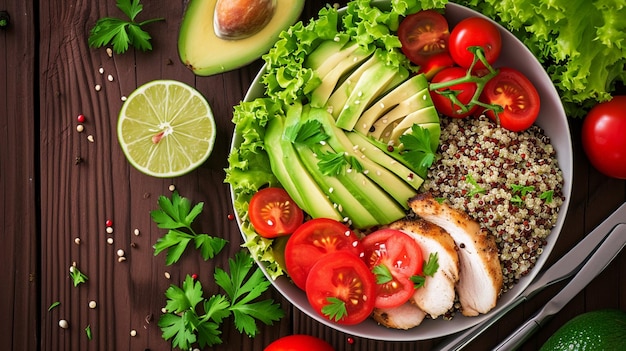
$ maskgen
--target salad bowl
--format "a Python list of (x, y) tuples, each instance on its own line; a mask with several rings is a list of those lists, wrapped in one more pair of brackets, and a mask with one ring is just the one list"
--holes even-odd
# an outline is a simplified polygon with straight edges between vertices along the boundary
[[(565, 198), (559, 210), (558, 218), (547, 239), (547, 243), (532, 270), (499, 298), (497, 306), (489, 312), (475, 317), (467, 317), (457, 314), (452, 320), (436, 319), (426, 319), (420, 326), (407, 330), (389, 329), (378, 324), (371, 318), (357, 325), (349, 326), (334, 323), (318, 315), (309, 304), (305, 293), (284, 276), (273, 279), (265, 272), (275, 288), (292, 304), (312, 318), (330, 327), (353, 336), (386, 341), (410, 341), (425, 340), (450, 335), (475, 325), (503, 309), (525, 289), (539, 272), (547, 260), (558, 238), (564, 223), (572, 188), (573, 166), (573, 154), (568, 122), (559, 95), (545, 70), (528, 49), (511, 33), (496, 23), (501, 33), (503, 50), (494, 67), (507, 66), (515, 68), (525, 74), (537, 89), (541, 99), (540, 111), (536, 123), (550, 139), (556, 153), (556, 157), (563, 176), (563, 186), (562, 191)], [(462, 19), (469, 17), (484, 17), (479, 13), (457, 4), (449, 3), (444, 11), (451, 28)], [(264, 95), (265, 89), (262, 80), (264, 69), (262, 68), (246, 94), (245, 101), (251, 101)], [(235, 133), (232, 142), (233, 149), (241, 142), (241, 136)], [(375, 6), (389, 6), (389, 1), (374, 1)], [(263, 264), (259, 263), (263, 270)]]

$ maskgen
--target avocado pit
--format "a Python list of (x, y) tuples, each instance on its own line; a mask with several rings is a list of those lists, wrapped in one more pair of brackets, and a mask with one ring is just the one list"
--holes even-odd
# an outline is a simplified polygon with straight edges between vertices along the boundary
[(217, 0), (214, 15), (214, 30), (216, 35), (222, 39), (235, 40), (249, 37), (260, 31), (269, 23), (273, 16), (275, 8), (275, 0)]

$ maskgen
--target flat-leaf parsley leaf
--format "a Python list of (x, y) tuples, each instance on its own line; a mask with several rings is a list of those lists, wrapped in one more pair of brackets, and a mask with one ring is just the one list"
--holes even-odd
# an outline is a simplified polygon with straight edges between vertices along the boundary
[(211, 236), (207, 234), (197, 234), (190, 225), (202, 211), (203, 207), (203, 203), (201, 202), (192, 207), (189, 199), (181, 196), (175, 191), (172, 195), (171, 200), (163, 195), (159, 197), (158, 203), (160, 208), (156, 210), (151, 211), (151, 217), (160, 229), (168, 229), (168, 231), (163, 237), (159, 238), (154, 246), (154, 254), (155, 256), (167, 249), (166, 264), (170, 265), (178, 261), (190, 242), (194, 242), (195, 248), (199, 250), (204, 260), (212, 258), (221, 251), (228, 241), (222, 238)]
[(104, 17), (99, 19), (91, 30), (88, 42), (91, 47), (98, 48), (107, 45), (111, 43), (115, 52), (119, 54), (126, 52), (130, 45), (144, 51), (152, 49), (151, 36), (141, 28), (146, 24), (163, 20), (163, 18), (157, 18), (139, 22), (134, 21), (136, 17), (143, 9), (143, 5), (139, 4), (139, 0), (117, 0), (117, 7), (127, 16), (129, 20), (125, 20), (111, 17)]
[(166, 307), (167, 312), (160, 317), (158, 324), (163, 333), (162, 337), (166, 340), (172, 339), (172, 345), (183, 350), (189, 350), (196, 343), (202, 348), (222, 343), (220, 328), (224, 320), (233, 315), (235, 327), (241, 332), (245, 332), (249, 337), (254, 337), (258, 331), (256, 319), (268, 325), (284, 316), (284, 311), (272, 300), (256, 301), (268, 288), (270, 284), (258, 267), (250, 274), (254, 262), (248, 252), (242, 250), (237, 253), (234, 259), (229, 259), (230, 274), (217, 267), (214, 275), (215, 283), (224, 290), (225, 294), (216, 294), (206, 299), (200, 282), (187, 275), (181, 286), (172, 285), (168, 288), (165, 294), (167, 298)]

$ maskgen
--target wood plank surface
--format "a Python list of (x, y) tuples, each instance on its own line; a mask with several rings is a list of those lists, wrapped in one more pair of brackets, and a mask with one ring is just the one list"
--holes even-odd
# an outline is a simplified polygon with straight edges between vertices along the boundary
[[(88, 33), (99, 17), (123, 15), (112, 0), (56, 0), (33, 2), (0, 0), (0, 8), (11, 11), (13, 27), (0, 33), (0, 109), (0, 225), (4, 242), (0, 249), (0, 315), (0, 344), (6, 350), (171, 350), (171, 342), (164, 340), (157, 324), (166, 300), (164, 293), (170, 284), (179, 284), (187, 274), (197, 273), (207, 295), (218, 291), (211, 277), (216, 267), (224, 268), (243, 243), (236, 224), (228, 215), (233, 213), (230, 192), (223, 179), (233, 130), (232, 107), (242, 100), (261, 64), (259, 60), (241, 69), (209, 77), (197, 77), (179, 61), (177, 49), (178, 30), (188, 1), (145, 1), (139, 20), (162, 17), (166, 20), (145, 26), (153, 38), (154, 49), (146, 53), (134, 50), (109, 56), (104, 48), (94, 49), (87, 46)], [(173, 179), (158, 179), (142, 174), (129, 165), (117, 142), (116, 125), (123, 98), (143, 83), (156, 79), (175, 79), (194, 86), (207, 98), (214, 112), (218, 133), (214, 151), (208, 161), (193, 173)], [(565, 225), (549, 263), (554, 262), (626, 200), (626, 181), (607, 178), (590, 167), (580, 144), (581, 120), (570, 120), (575, 164), (574, 188)], [(299, 311), (272, 288), (264, 296), (278, 301), (287, 314), (279, 323), (263, 327), (254, 340), (238, 332), (229, 320), (223, 325), (223, 344), (207, 350), (260, 350), (280, 336), (301, 333), (322, 337), (339, 350), (373, 350), (392, 351), (429, 350), (441, 340), (406, 342), (386, 342), (353, 337), (321, 324)], [(148, 213), (156, 208), (159, 195), (171, 195), (171, 186), (194, 203), (204, 202), (204, 210), (196, 223), (198, 231), (227, 238), (230, 242), (220, 255), (206, 262), (189, 249), (180, 262), (167, 267), (164, 254), (154, 256), (153, 245), (165, 232), (153, 223)], [(603, 308), (626, 308), (626, 255), (622, 255), (522, 348), (535, 351), (559, 326), (581, 312)], [(470, 346), (469, 350), (491, 349), (552, 297), (563, 285), (550, 288), (513, 311)], [(89, 277), (87, 283), (73, 287), (68, 268), (74, 264)], [(308, 0), (302, 18), (314, 17), (327, 1)], [(86, 115), (82, 134), (76, 130), (78, 114)], [(117, 250), (124, 249), (126, 261), (118, 262)], [(106, 233), (106, 220), (113, 221), (113, 233)], [(60, 319), (68, 320), (69, 329), (59, 328)], [(84, 329), (89, 326), (93, 335), (90, 341)], [(89, 308), (89, 301), (96, 301), (97, 307)], [(60, 305), (47, 311), (55, 301)]]
[(36, 18), (34, 14), (32, 2), (0, 0), (0, 10), (6, 10), (12, 18), (9, 25), (5, 30), (0, 29), (0, 234), (2, 241), (0, 248), (0, 341), (1, 348), (11, 350), (31, 350), (37, 348), (38, 320), (38, 239), (37, 192), (38, 182), (37, 173), (38, 117), (36, 113), (36, 87), (34, 83), (37, 69), (35, 57), (36, 51)]

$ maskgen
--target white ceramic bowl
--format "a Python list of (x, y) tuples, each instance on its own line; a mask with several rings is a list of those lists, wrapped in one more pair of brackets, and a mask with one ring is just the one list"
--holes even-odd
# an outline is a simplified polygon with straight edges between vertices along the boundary
[[(408, 341), (423, 340), (450, 335), (477, 324), (502, 309), (520, 294), (527, 287), (543, 266), (555, 244), (565, 220), (572, 186), (573, 162), (572, 147), (567, 119), (559, 96), (549, 77), (541, 65), (528, 49), (513, 35), (498, 24), (502, 35), (503, 49), (500, 57), (494, 66), (498, 67), (504, 65), (518, 69), (530, 79), (538, 90), (541, 100), (541, 108), (536, 124), (543, 128), (549, 137), (557, 153), (557, 158), (564, 177), (563, 193), (566, 198), (560, 209), (560, 213), (556, 224), (548, 238), (548, 242), (535, 266), (528, 275), (520, 279), (517, 285), (502, 296), (493, 310), (486, 314), (475, 317), (464, 317), (459, 314), (450, 321), (439, 318), (435, 320), (426, 320), (419, 326), (410, 330), (399, 330), (389, 329), (379, 325), (371, 318), (356, 326), (345, 326), (330, 322), (317, 314), (310, 306), (304, 292), (290, 282), (287, 277), (281, 277), (273, 281), (274, 287), (291, 303), (311, 317), (328, 326), (354, 336), (378, 340), (395, 341)], [(482, 15), (470, 9), (450, 2), (446, 7), (445, 14), (451, 28), (463, 18)], [(250, 101), (264, 94), (264, 88), (260, 81), (263, 70), (261, 70), (248, 91), (245, 100)], [(235, 135), (233, 139), (233, 145), (239, 144), (239, 136)], [(385, 6), (388, 2), (379, 0), (378, 6)]]

